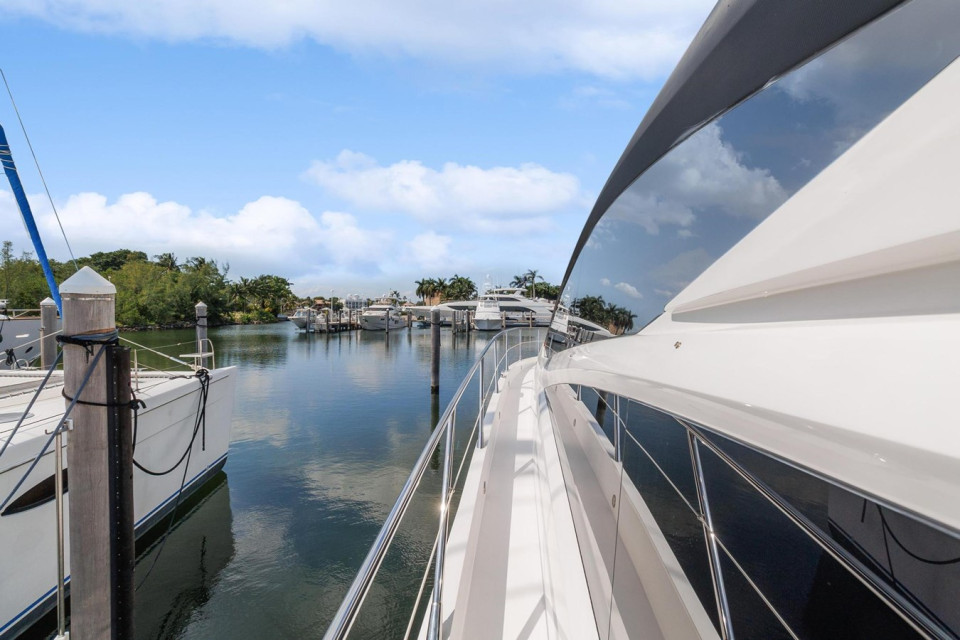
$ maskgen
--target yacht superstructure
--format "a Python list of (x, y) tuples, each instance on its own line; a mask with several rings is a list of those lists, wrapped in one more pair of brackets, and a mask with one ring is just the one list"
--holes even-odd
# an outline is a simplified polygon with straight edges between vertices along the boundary
[[(960, 377), (960, 222), (954, 185), (960, 132), (960, 3), (947, 0), (855, 3), (786, 3), (745, 0), (718, 5), (654, 103), (608, 180), (584, 228), (564, 278), (560, 306), (545, 336), (529, 329), (504, 331), (491, 342), (442, 417), (326, 636), (344, 638), (435, 447), (444, 444), (441, 519), (427, 574), (434, 577), (410, 618), (425, 638), (959, 638), (960, 621), (960, 444), (956, 390)], [(460, 444), (475, 419), (475, 447)], [(576, 330), (577, 317), (606, 332)], [(479, 405), (465, 390), (479, 382)], [(458, 450), (467, 471), (460, 481)]]
[[(500, 312), (504, 314), (506, 326), (547, 326), (553, 313), (555, 302), (540, 298), (529, 298), (522, 288), (506, 287), (488, 289), (481, 298), (497, 303)], [(475, 313), (478, 309), (479, 299), (444, 302), (432, 308), (440, 311), (442, 321), (448, 321), (452, 318), (455, 311), (470, 311)]]

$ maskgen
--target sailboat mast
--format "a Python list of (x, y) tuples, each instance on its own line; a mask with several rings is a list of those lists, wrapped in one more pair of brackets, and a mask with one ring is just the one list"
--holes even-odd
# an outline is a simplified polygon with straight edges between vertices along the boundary
[(11, 150), (2, 126), (0, 124), (0, 160), (16, 200), (26, 227), (31, 238), (53, 299), (62, 317), (62, 305), (57, 284), (44, 248), (31, 210), (27, 199), (14, 162)]

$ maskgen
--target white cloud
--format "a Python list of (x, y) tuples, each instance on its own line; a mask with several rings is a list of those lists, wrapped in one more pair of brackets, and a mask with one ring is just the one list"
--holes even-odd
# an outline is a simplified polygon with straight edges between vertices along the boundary
[[(199, 254), (231, 265), (230, 276), (247, 276), (268, 272), (293, 277), (320, 267), (336, 268), (358, 272), (379, 272), (390, 259), (394, 231), (363, 228), (354, 216), (347, 213), (327, 211), (315, 216), (298, 202), (283, 197), (265, 196), (246, 204), (233, 215), (219, 216), (172, 201), (160, 202), (149, 193), (137, 192), (122, 195), (111, 203), (102, 193), (82, 193), (71, 196), (58, 208), (64, 229), (77, 256), (123, 248), (140, 250), (152, 255), (172, 251), (181, 259)], [(29, 198), (48, 252), (57, 259), (65, 259), (58, 225), (43, 197)], [(0, 215), (11, 221), (19, 215), (9, 191), (0, 191)], [(5, 233), (19, 249), (32, 250), (26, 235), (18, 226)]]
[(632, 185), (610, 208), (607, 218), (639, 224), (648, 234), (657, 235), (664, 224), (678, 226), (677, 236), (685, 238), (692, 235), (691, 228), (699, 210), (716, 209), (736, 217), (764, 218), (787, 199), (787, 193), (768, 169), (748, 167), (734, 148), (722, 138), (722, 128), (716, 123), (710, 123), (671, 152)]
[(387, 212), (404, 212), (424, 221), (448, 220), (477, 231), (501, 231), (505, 220), (511, 221), (511, 232), (519, 232), (514, 223), (523, 224), (527, 229), (539, 228), (547, 222), (546, 215), (583, 202), (579, 181), (571, 174), (553, 172), (535, 163), (526, 163), (516, 167), (496, 167), (485, 169), (476, 166), (446, 163), (439, 170), (424, 166), (420, 161), (403, 160), (388, 166), (381, 166), (372, 157), (345, 149), (331, 162), (315, 162), (304, 174), (305, 178), (360, 209)]
[(637, 299), (642, 299), (643, 295), (633, 286), (628, 283), (624, 282), (620, 282), (613, 286), (616, 289), (632, 298)]
[(610, 286), (611, 282), (608, 278), (602, 278), (601, 281), (600, 281), (603, 286)]
[(352, 53), (408, 56), (445, 63), (493, 65), (506, 71), (573, 70), (612, 78), (659, 77), (671, 69), (714, 4), (711, 0), (676, 0), (667, 3), (578, 0), (561, 3), (538, 0), (526, 2), (473, 2), (362, 0), (347, 3), (336, 0), (285, 0), (281, 2), (259, 2), (252, 0), (155, 0), (147, 3), (124, 0), (5, 0), (0, 15), (29, 15), (68, 29), (174, 41), (213, 40), (273, 50), (306, 39)]
[(414, 237), (407, 245), (409, 259), (422, 269), (435, 270), (448, 267), (451, 263), (450, 247), (453, 239), (449, 236), (441, 235), (433, 231), (428, 231)]

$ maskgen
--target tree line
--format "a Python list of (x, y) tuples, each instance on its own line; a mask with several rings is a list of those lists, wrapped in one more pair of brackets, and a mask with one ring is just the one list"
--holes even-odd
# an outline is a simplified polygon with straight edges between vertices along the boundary
[[(116, 318), (118, 326), (128, 327), (189, 325), (195, 321), (195, 304), (200, 301), (207, 303), (209, 323), (213, 324), (273, 321), (281, 310), (296, 303), (298, 299), (290, 289), (291, 283), (281, 276), (265, 275), (233, 281), (227, 278), (229, 265), (202, 257), (190, 257), (180, 262), (172, 252), (155, 255), (151, 259), (142, 251), (120, 249), (115, 251), (94, 253), (70, 262), (50, 261), (56, 280), (62, 282), (84, 266), (90, 266), (117, 287)], [(4, 241), (0, 250), (0, 298), (8, 300), (8, 308), (36, 308), (49, 293), (40, 264), (29, 250), (15, 256), (11, 241)]]

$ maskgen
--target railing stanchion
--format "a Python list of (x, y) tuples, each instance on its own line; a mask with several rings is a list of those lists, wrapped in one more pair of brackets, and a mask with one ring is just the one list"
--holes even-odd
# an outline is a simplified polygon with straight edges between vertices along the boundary
[(64, 494), (63, 479), (62, 430), (71, 428), (73, 419), (66, 419), (63, 429), (56, 430), (54, 443), (55, 451), (55, 502), (57, 537), (57, 633), (56, 640), (66, 638), (65, 581), (65, 545), (63, 499)]
[(694, 434), (688, 431), (688, 443), (694, 470), (694, 474), (709, 559), (714, 593), (716, 598), (722, 636), (723, 640), (734, 640), (734, 634), (725, 589), (719, 555), (705, 483), (697, 438)]
[(481, 356), (479, 370), (479, 390), (478, 425), (478, 436), (477, 447), (482, 449), (485, 445), (483, 423), (483, 419), (485, 400), (485, 373), (484, 356)]
[(427, 638), (431, 640), (438, 640), (440, 636), (440, 626), (442, 622), (442, 594), (446, 539), (448, 531), (448, 502), (453, 440), (453, 427), (455, 420), (455, 414), (450, 415), (445, 427), (446, 435), (445, 450), (443, 460), (440, 525), (439, 529), (435, 570), (434, 584)]

